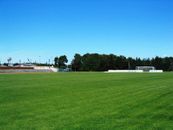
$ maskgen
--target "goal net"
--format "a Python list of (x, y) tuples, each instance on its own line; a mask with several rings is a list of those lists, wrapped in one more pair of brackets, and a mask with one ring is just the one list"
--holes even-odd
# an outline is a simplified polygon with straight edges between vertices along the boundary
[(152, 70), (155, 70), (155, 67), (153, 66), (136, 66), (136, 70), (143, 70), (144, 72), (148, 72)]

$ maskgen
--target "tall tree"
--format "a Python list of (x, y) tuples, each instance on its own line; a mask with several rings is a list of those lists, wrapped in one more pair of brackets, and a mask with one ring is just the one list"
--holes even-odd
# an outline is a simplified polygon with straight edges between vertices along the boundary
[(68, 61), (67, 56), (65, 55), (63, 55), (59, 57), (58, 63), (58, 67), (61, 68), (66, 68), (66, 64)]
[(82, 68), (82, 56), (79, 54), (75, 54), (74, 59), (72, 61), (72, 70), (75, 71), (80, 71)]
[(54, 65), (57, 67), (58, 66), (59, 58), (60, 57), (55, 57), (54, 60)]
[(79, 54), (75, 54), (74, 58), (72, 62), (72, 69), (76, 71), (106, 71), (110, 69), (115, 69), (113, 70), (120, 69), (135, 69), (137, 65), (138, 66), (153, 66), (157, 68), (155, 69), (160, 69), (166, 71), (173, 71), (173, 57), (168, 57), (162, 58), (157, 56), (157, 57), (151, 59), (147, 58), (146, 59), (136, 58), (130, 58), (132, 57), (127, 58), (124, 56), (119, 56), (112, 54), (109, 55), (101, 54), (94, 53), (92, 54), (87, 53), (82, 56)]

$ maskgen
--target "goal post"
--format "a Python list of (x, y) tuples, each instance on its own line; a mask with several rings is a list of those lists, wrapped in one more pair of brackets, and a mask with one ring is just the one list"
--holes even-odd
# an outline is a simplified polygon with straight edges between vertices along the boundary
[(143, 70), (145, 72), (151, 72), (149, 71), (153, 70), (151, 71), (156, 70), (154, 66), (136, 66), (136, 70)]

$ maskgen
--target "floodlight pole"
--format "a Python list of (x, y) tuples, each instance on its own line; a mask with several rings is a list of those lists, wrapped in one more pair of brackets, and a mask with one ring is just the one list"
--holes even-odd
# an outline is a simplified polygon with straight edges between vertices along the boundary
[(49, 64), (49, 69), (51, 65), (50, 64), (50, 59), (48, 60)]
[(41, 56), (39, 56), (39, 64), (41, 64)]
[(130, 61), (128, 61), (128, 68), (130, 71), (131, 68)]

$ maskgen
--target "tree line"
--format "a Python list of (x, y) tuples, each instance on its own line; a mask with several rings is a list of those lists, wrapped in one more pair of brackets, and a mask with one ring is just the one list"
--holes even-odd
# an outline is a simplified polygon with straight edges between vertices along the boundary
[(157, 57), (144, 59), (138, 58), (126, 57), (122, 55), (118, 56), (113, 54), (108, 54), (110, 55), (105, 54), (91, 53), (93, 54), (88, 53), (83, 55), (79, 54), (75, 54), (71, 64), (67, 65), (68, 59), (67, 60), (67, 56), (64, 55), (59, 57), (55, 57), (54, 62), (55, 62), (55, 66), (59, 68), (63, 68), (64, 69), (68, 67), (69, 68), (73, 71), (106, 71), (111, 69), (116, 70), (128, 70), (126, 69), (132, 70), (136, 68), (136, 66), (153, 66), (157, 69), (167, 71), (173, 71), (173, 57), (164, 57), (164, 58), (156, 56)]

